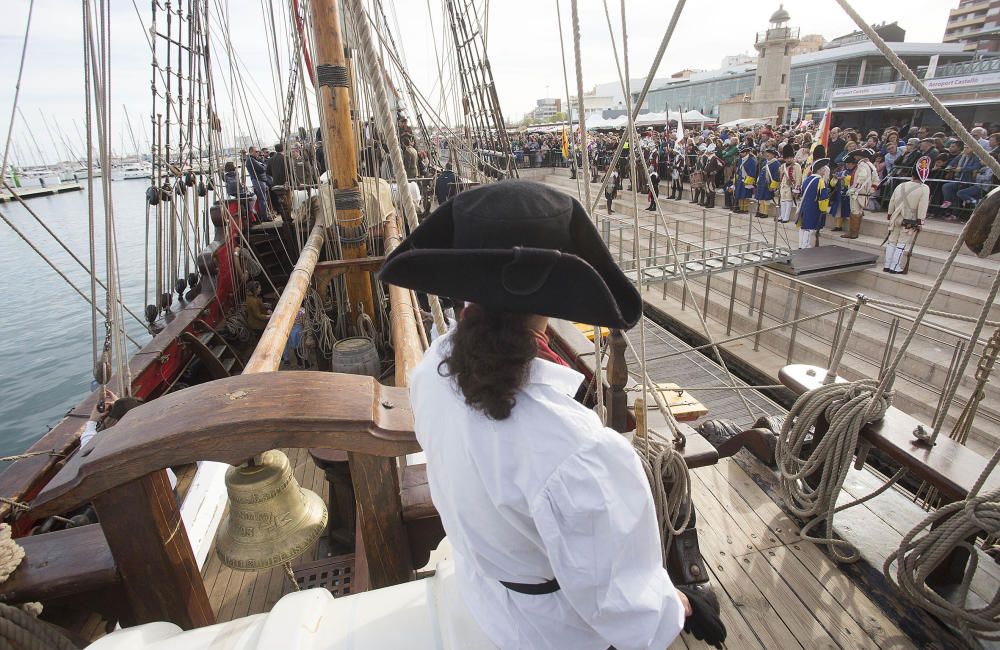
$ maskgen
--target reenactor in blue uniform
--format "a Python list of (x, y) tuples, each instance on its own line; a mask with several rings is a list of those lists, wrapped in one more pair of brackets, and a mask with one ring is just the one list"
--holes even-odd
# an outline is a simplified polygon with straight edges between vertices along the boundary
[(830, 210), (829, 215), (833, 217), (833, 232), (842, 232), (844, 219), (850, 217), (850, 202), (848, 191), (853, 181), (853, 171), (856, 165), (856, 158), (848, 158), (847, 162), (831, 174), (829, 192), (830, 190)]
[(781, 163), (777, 160), (778, 152), (775, 148), (767, 148), (764, 153), (765, 161), (760, 167), (756, 182), (755, 198), (757, 199), (757, 205), (756, 216), (760, 218), (767, 218), (770, 214), (775, 194), (780, 184), (780, 169)]
[(830, 162), (829, 158), (822, 158), (813, 163), (810, 174), (803, 182), (797, 222), (800, 228), (799, 249), (810, 248), (816, 246), (818, 241), (818, 232), (823, 228), (829, 207), (829, 189), (826, 179)]
[(744, 145), (739, 150), (740, 156), (736, 163), (736, 172), (734, 182), (734, 196), (737, 202), (737, 206), (733, 213), (744, 214), (748, 212), (749, 202), (753, 195), (753, 191), (757, 176), (757, 161), (751, 154), (751, 147)]

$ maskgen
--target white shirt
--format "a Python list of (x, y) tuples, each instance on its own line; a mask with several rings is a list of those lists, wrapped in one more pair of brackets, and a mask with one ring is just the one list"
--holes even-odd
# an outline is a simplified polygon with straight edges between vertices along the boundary
[[(662, 568), (661, 549), (651, 492), (637, 455), (622, 435), (602, 426), (597, 416), (572, 398), (584, 377), (574, 370), (538, 358), (531, 362), (527, 384), (518, 392), (511, 416), (498, 422), (467, 406), (453, 378), (440, 375), (439, 365), (451, 343), (451, 332), (435, 341), (413, 372), (409, 382), (417, 438), (426, 453), (430, 493), (454, 550), (457, 577), (468, 609), (484, 631), (500, 648), (604, 650), (611, 644), (619, 650), (668, 647), (683, 628), (684, 612), (667, 572)], [(562, 589), (548, 595), (527, 595), (509, 591), (499, 581), (539, 584), (555, 576)]]

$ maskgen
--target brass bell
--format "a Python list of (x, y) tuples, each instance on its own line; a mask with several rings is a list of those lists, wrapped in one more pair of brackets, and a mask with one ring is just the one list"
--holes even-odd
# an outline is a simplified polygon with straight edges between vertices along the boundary
[(256, 571), (284, 564), (307, 551), (325, 530), (328, 518), (326, 506), (316, 493), (301, 488), (293, 475), (287, 455), (277, 450), (264, 452), (259, 462), (253, 462), (227, 470), (225, 481), (230, 503), (228, 518), (222, 521), (216, 545), (216, 550), (223, 564), (235, 570)]
[(1000, 188), (995, 188), (977, 204), (973, 212), (966, 230), (965, 240), (966, 246), (981, 258), (985, 258), (1000, 251), (1000, 192)]

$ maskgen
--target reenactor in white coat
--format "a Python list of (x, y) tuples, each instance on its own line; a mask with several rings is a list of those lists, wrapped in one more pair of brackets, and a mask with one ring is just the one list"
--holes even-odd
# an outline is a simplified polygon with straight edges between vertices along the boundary
[(841, 235), (842, 238), (853, 239), (858, 238), (866, 205), (874, 187), (878, 180), (878, 173), (870, 159), (874, 156), (874, 151), (865, 148), (856, 150), (849, 155), (856, 160), (856, 166), (853, 172), (851, 184), (847, 191), (849, 199), (850, 212), (848, 232)]
[(782, 223), (788, 223), (793, 213), (800, 193), (803, 179), (801, 166), (794, 161), (795, 151), (794, 145), (786, 144), (782, 150), (783, 161), (780, 171), (779, 202), (779, 214), (778, 221)]
[(913, 169), (912, 179), (897, 186), (891, 196), (888, 208), (888, 233), (884, 243), (885, 249), (884, 272), (899, 274), (906, 273), (907, 263), (917, 236), (926, 217), (930, 194), (929, 187), (924, 183), (930, 168), (930, 158), (922, 157)]

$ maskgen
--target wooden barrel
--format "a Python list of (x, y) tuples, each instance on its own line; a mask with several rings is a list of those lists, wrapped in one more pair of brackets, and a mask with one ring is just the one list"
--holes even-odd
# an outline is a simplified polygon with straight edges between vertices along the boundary
[(380, 374), (380, 361), (377, 349), (372, 341), (365, 337), (353, 337), (339, 340), (333, 345), (332, 364), (332, 371), (336, 372), (371, 376), (377, 378)]

